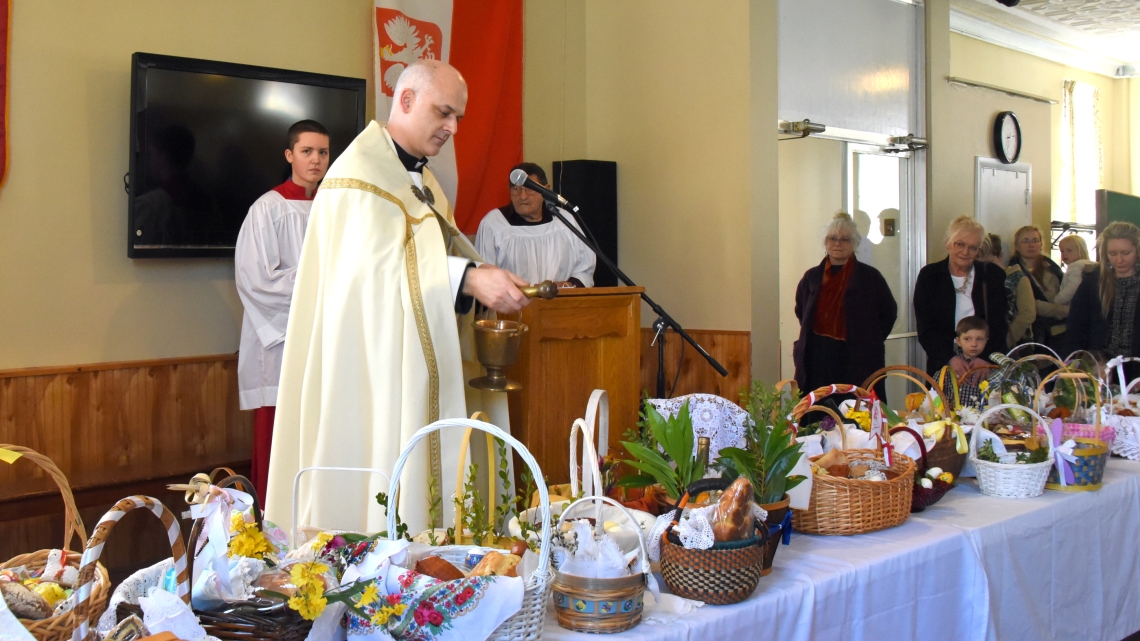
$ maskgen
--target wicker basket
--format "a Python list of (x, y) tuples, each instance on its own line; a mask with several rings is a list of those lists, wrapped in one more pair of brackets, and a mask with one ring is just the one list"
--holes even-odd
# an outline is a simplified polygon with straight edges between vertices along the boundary
[[(64, 520), (65, 530), (62, 550), (66, 552), (65, 561), (70, 567), (80, 568), (80, 554), (69, 550), (73, 534), (77, 536), (81, 546), (87, 545), (87, 536), (67, 479), (51, 459), (31, 449), (15, 445), (0, 444), (0, 449), (17, 453), (23, 458), (38, 465), (52, 477), (62, 494), (65, 512)], [(21, 624), (39, 641), (65, 641), (71, 639), (73, 631), (78, 627), (81, 620), (76, 608), (60, 616), (54, 616), (36, 621), (20, 619)], [(105, 609), (110, 595), (110, 580), (106, 569), (100, 564), (93, 568), (88, 609), (94, 617), (100, 616)], [(37, 570), (46, 566), (50, 550), (41, 550), (19, 555), (0, 565), (0, 569), (13, 568), (23, 566), (29, 569)]]
[(927, 463), (928, 451), (921, 435), (908, 427), (899, 426), (892, 429), (892, 432), (904, 431), (912, 435), (917, 442), (922, 456), (915, 462), (917, 466), (915, 481), (912, 487), (912, 498), (911, 513), (921, 512), (935, 503), (954, 486), (940, 479), (931, 479), (932, 487), (928, 488), (922, 487), (919, 482), (926, 474), (929, 467)]
[[(558, 622), (561, 627), (577, 632), (596, 633), (614, 633), (626, 631), (638, 625), (642, 619), (643, 597), (650, 568), (643, 532), (634, 517), (616, 501), (607, 497), (594, 496), (581, 499), (568, 505), (559, 519), (564, 520), (577, 505), (607, 503), (621, 510), (626, 517), (625, 525), (636, 531), (639, 545), (638, 563), (640, 571), (627, 577), (613, 578), (591, 578), (568, 575), (555, 571), (552, 585), (553, 599)], [(603, 532), (603, 525), (599, 519), (594, 523), (598, 533)]]
[(140, 508), (157, 515), (166, 529), (178, 580), (177, 594), (186, 604), (190, 603), (189, 572), (186, 561), (186, 550), (179, 526), (174, 514), (167, 509), (160, 500), (146, 496), (132, 496), (120, 500), (100, 519), (83, 553), (80, 575), (76, 611), (79, 624), (74, 637), (75, 641), (96, 641), (97, 635), (90, 625), (90, 621), (97, 619), (97, 615), (92, 607), (94, 580), (99, 557), (109, 534), (120, 519), (129, 511)]
[[(1110, 453), (1110, 443), (1102, 436), (1101, 413), (1103, 405), (1100, 389), (1100, 383), (1087, 373), (1081, 372), (1063, 372), (1058, 370), (1045, 377), (1038, 386), (1034, 404), (1036, 406), (1047, 382), (1053, 379), (1086, 380), (1093, 381), (1095, 400), (1092, 434), (1088, 434), (1090, 425), (1063, 423), (1061, 439), (1072, 439), (1075, 443), (1073, 455), (1077, 461), (1070, 463), (1075, 479), (1073, 484), (1061, 485), (1061, 477), (1056, 466), (1050, 468), (1046, 484), (1046, 489), (1074, 492), (1083, 491), (1093, 491), (1101, 489), (1105, 467)], [(1050, 433), (1051, 443), (1053, 439)]]
[[(895, 452), (889, 469), (898, 474), (896, 478), (885, 481), (873, 481), (817, 475), (813, 478), (809, 508), (805, 510), (793, 509), (793, 527), (798, 532), (826, 535), (842, 535), (859, 534), (894, 527), (904, 522), (910, 513), (915, 465), (909, 457)], [(793, 416), (797, 421), (809, 411), (824, 411), (836, 418), (842, 441), (846, 444), (846, 433), (838, 416), (827, 408), (815, 405), (816, 401), (831, 394), (854, 394), (865, 397), (870, 395), (864, 389), (849, 385), (834, 385), (811, 392), (793, 410)], [(844, 454), (852, 461), (883, 460), (882, 451), (877, 449), (844, 449)]]
[(1140, 408), (1130, 401), (1130, 394), (1133, 388), (1140, 382), (1140, 377), (1125, 384), (1125, 375), (1123, 363), (1127, 361), (1140, 361), (1140, 358), (1128, 357), (1118, 358), (1110, 362), (1110, 366), (1115, 364), (1118, 375), (1118, 382), (1121, 387), (1120, 401), (1134, 416), (1122, 416), (1115, 413), (1116, 403), (1113, 403), (1114, 412), (1108, 417), (1107, 426), (1114, 429), (1114, 437), (1111, 443), (1111, 450), (1113, 454), (1133, 460), (1140, 460)]
[[(980, 491), (986, 495), (1008, 498), (1029, 498), (1041, 495), (1050, 470), (1054, 464), (1051, 457), (1047, 462), (1031, 464), (1008, 464), (983, 461), (977, 458), (977, 443), (981, 431), (985, 430), (984, 423), (985, 419), (1006, 409), (1016, 409), (1026, 412), (1036, 419), (1035, 428), (1044, 430), (1045, 426), (1044, 420), (1034, 411), (1026, 407), (1014, 404), (1002, 404), (991, 407), (981, 414), (970, 439), (970, 459), (975, 469)], [(1046, 439), (1047, 446), (1052, 450), (1051, 439)]]
[[(545, 484), (538, 483), (542, 520), (542, 533), (539, 552), (539, 565), (530, 577), (526, 578), (524, 595), (520, 610), (497, 628), (489, 638), (493, 641), (533, 641), (541, 638), (552, 580), (549, 564), (551, 531), (549, 496)], [(502, 440), (515, 450), (529, 467), (536, 480), (544, 477), (536, 460), (521, 442), (492, 424), (470, 419), (444, 419), (420, 429), (409, 440), (396, 463), (392, 476), (389, 496), (398, 496), (402, 471), (416, 444), (433, 433), (445, 428), (465, 428), (483, 431)], [(469, 546), (455, 545), (436, 548), (432, 552), (461, 568)], [(387, 510), (387, 529), (390, 540), (395, 538), (397, 510)]]
[[(193, 609), (207, 634), (223, 641), (247, 641), (254, 638), (272, 641), (304, 641), (309, 635), (313, 622), (305, 619), (289, 607), (282, 607), (276, 611), (259, 613), (237, 611), (217, 612)], [(210, 475), (211, 481), (221, 472), (229, 472), (227, 476), (215, 484), (219, 488), (234, 487), (251, 495), (254, 520), (264, 532), (263, 517), (255, 487), (247, 477), (234, 474), (232, 470), (220, 468)], [(205, 519), (196, 519), (191, 529), (189, 540), (192, 547), (198, 549), (197, 542), (202, 534)], [(188, 575), (194, 577), (195, 554), (193, 548), (188, 558)], [(129, 606), (120, 604), (119, 611), (126, 611)], [(132, 613), (138, 614), (142, 611), (134, 605)]]

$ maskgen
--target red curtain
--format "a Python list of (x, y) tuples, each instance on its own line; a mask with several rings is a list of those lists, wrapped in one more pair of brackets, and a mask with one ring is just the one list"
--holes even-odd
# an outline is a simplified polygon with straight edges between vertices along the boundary
[(468, 84), (468, 106), (455, 139), (458, 184), (455, 212), (456, 225), (467, 234), (475, 233), (482, 218), (487, 212), (508, 202), (510, 168), (522, 161), (522, 95), (523, 9), (522, 0), (454, 0), (449, 62), (463, 74)]

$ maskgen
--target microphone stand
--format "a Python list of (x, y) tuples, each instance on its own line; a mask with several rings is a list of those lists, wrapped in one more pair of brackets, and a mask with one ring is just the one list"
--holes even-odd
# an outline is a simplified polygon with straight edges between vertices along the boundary
[[(665, 310), (643, 291), (639, 295), (657, 316), (653, 324), (658, 351), (657, 398), (665, 398), (664, 348), (665, 330), (670, 327), (703, 356), (710, 365), (723, 377), (727, 377), (728, 371), (689, 335), (679, 323), (668, 314)], [(577, 228), (566, 220), (556, 203), (544, 197), (544, 207), (582, 241), (622, 282), (631, 287), (637, 286), (597, 245)]]

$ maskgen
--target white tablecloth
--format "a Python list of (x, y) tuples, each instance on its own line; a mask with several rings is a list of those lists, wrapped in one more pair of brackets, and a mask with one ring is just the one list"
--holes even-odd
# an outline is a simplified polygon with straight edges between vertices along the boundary
[[(772, 574), (763, 578), (750, 600), (731, 606), (706, 606), (668, 626), (641, 625), (624, 634), (608, 635), (612, 639), (690, 640), (695, 641), (893, 640), (950, 641), (997, 639), (1002, 641), (1087, 640), (1119, 641), (1140, 629), (1140, 463), (1114, 457), (1109, 463), (1103, 488), (1098, 492), (1072, 493), (1049, 491), (1034, 499), (998, 499), (979, 494), (974, 479), (967, 479), (934, 506), (890, 530), (850, 537), (793, 536), (791, 546), (780, 546)], [(543, 639), (599, 638), (569, 632), (559, 627), (551, 607)]]

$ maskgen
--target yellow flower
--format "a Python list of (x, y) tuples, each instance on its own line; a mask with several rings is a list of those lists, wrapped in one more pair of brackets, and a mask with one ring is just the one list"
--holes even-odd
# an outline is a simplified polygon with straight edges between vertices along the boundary
[(938, 476), (938, 480), (942, 480), (946, 483), (953, 483), (954, 477), (950, 472), (944, 472)]
[(231, 526), (233, 536), (229, 542), (228, 551), (228, 557), (243, 557), (263, 559), (275, 551), (273, 546), (261, 531), (257, 524), (245, 522), (241, 514), (235, 514), (232, 519)]
[(871, 415), (869, 411), (857, 411), (853, 409), (848, 411), (846, 417), (855, 420), (858, 425), (865, 431), (870, 431), (871, 425)]
[(399, 603), (395, 605), (386, 605), (376, 612), (371, 618), (371, 623), (376, 626), (384, 626), (392, 616), (402, 616), (407, 607), (406, 604)]
[(315, 620), (323, 611), (327, 604), (327, 600), (323, 595), (324, 583), (320, 576), (329, 571), (329, 567), (323, 563), (315, 562), (295, 564), (290, 570), (290, 575), (292, 582), (297, 588), (295, 595), (288, 600), (288, 605), (308, 620)]
[(374, 602), (378, 599), (378, 590), (375, 583), (370, 583), (365, 589), (360, 596), (358, 603), (361, 606), (366, 606)]

